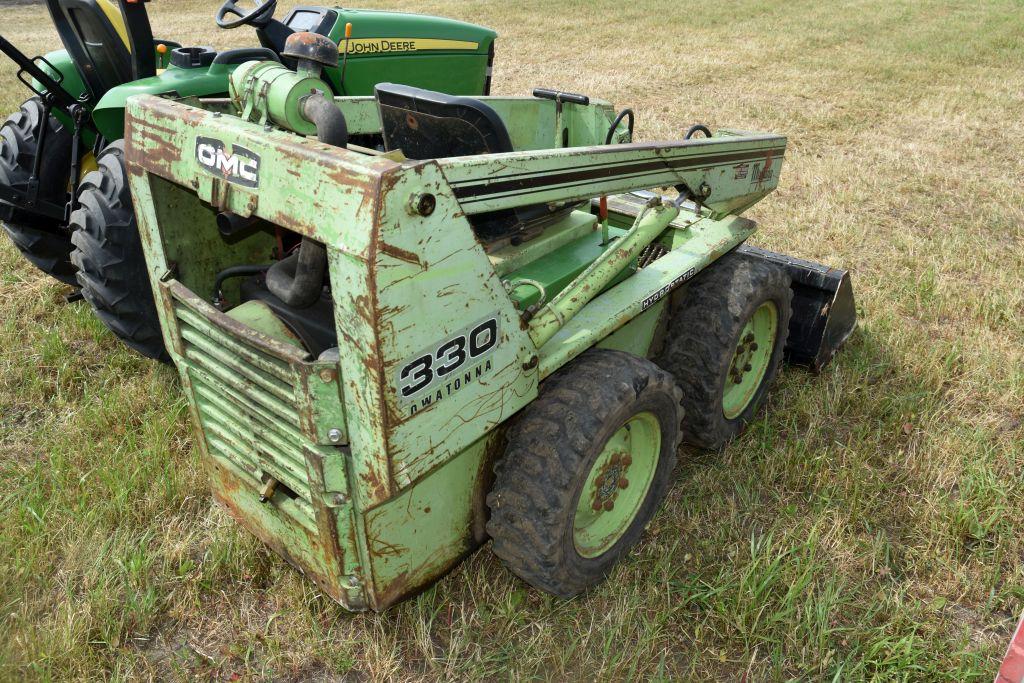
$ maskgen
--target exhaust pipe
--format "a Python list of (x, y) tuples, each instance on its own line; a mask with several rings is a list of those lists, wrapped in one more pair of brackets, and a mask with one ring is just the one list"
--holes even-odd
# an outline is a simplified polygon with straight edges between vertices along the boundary
[[(308, 238), (304, 237), (297, 253), (277, 262), (268, 270), (266, 280), (268, 289), (286, 304), (300, 308), (311, 306), (320, 298), (327, 264), (326, 250), (323, 245)], [(342, 113), (329, 98), (319, 92), (305, 98), (300, 105), (302, 115), (316, 126), (319, 141), (332, 146), (345, 147), (348, 141), (347, 123)]]

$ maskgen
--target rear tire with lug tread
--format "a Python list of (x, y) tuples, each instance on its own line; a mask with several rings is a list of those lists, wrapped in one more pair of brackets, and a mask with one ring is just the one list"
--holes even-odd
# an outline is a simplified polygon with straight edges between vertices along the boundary
[[(0, 203), (0, 224), (21, 254), (38, 269), (66, 284), (77, 285), (74, 267), (69, 257), (72, 247), (67, 226), (60, 221)], [(27, 191), (37, 148), (37, 129), (43, 114), (43, 105), (37, 96), (22, 103), (18, 112), (9, 116), (0, 129), (0, 184), (22, 191)], [(54, 117), (50, 115), (39, 177), (40, 197), (59, 204), (66, 199), (69, 180), (72, 137), (69, 131)]]
[(75, 248), (70, 258), (78, 269), (78, 281), (83, 295), (103, 323), (128, 346), (146, 357), (168, 362), (154, 299), (145, 261), (124, 165), (124, 141), (118, 141), (106, 146), (97, 159), (98, 169), (86, 175), (80, 187), (77, 208), (71, 216), (72, 240)]
[(509, 428), (506, 452), (495, 468), (496, 481), (486, 500), (492, 514), (486, 528), (493, 541), (492, 551), (516, 574), (533, 586), (567, 599), (603, 581), (614, 565), (637, 541), (665, 497), (680, 440), (681, 393), (673, 378), (648, 360), (619, 351), (591, 349), (547, 379), (541, 386), (539, 397), (524, 409)]
[(681, 294), (681, 304), (670, 319), (664, 347), (656, 362), (676, 377), (683, 392), (686, 417), (683, 423), (684, 441), (708, 449), (720, 449), (741, 434), (760, 409), (779, 370), (788, 333), (792, 296), (788, 274), (778, 266), (735, 252), (723, 257), (700, 273)]

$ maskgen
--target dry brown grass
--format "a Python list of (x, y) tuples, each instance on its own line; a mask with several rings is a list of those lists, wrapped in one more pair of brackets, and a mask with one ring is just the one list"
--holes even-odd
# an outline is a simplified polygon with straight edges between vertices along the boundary
[[(755, 679), (974, 679), (991, 677), (1024, 597), (1022, 469), (1024, 465), (1024, 60), (1021, 3), (741, 1), (692, 6), (663, 2), (405, 2), (386, 7), (453, 16), (499, 29), (495, 91), (515, 95), (542, 85), (586, 92), (637, 110), (640, 138), (672, 138), (692, 122), (786, 133), (791, 141), (779, 191), (756, 208), (762, 245), (851, 268), (862, 324), (849, 349), (820, 378), (790, 371), (775, 394), (765, 419), (722, 455), (685, 454), (674, 490), (643, 543), (599, 591), (568, 603), (525, 588), (484, 550), (422, 596), (382, 615), (347, 615), (213, 507), (200, 474), (173, 372), (136, 359), (118, 346), (81, 304), (61, 305), (60, 288), (21, 263), (6, 241), (0, 249), (0, 609), (0, 671), (5, 678), (165, 678), (340, 679), (595, 678), (736, 679), (749, 670)], [(221, 46), (246, 44), (251, 32), (217, 32), (210, 18), (216, 3), (165, 0), (151, 5), (161, 35)], [(38, 7), (1, 7), (3, 33), (29, 51), (44, 51), (56, 42)], [(4, 112), (24, 98), (6, 65), (0, 74)]]

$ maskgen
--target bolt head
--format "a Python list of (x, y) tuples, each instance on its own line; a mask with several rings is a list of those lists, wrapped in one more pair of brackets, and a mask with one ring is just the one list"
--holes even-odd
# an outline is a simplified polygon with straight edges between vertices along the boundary
[(423, 193), (412, 195), (410, 203), (410, 207), (413, 214), (425, 217), (430, 215), (435, 211), (437, 201), (435, 195), (428, 193)]
[(337, 443), (341, 442), (343, 434), (341, 430), (337, 428), (331, 428), (328, 433), (328, 439), (333, 443)]

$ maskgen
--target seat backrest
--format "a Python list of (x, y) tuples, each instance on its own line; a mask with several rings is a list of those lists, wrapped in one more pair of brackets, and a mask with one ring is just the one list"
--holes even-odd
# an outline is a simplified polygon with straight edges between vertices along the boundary
[(156, 59), (152, 34), (144, 3), (119, 0), (47, 0), (47, 4), (61, 40), (74, 61), (94, 101), (98, 100), (110, 89), (132, 81), (156, 74)]
[(385, 83), (376, 85), (375, 91), (381, 118), (385, 149), (400, 149), (407, 158), (418, 160), (514, 151), (503, 121), (491, 107), (478, 100), (398, 84)]
[[(400, 150), (406, 158), (420, 160), (510, 152), (514, 151), (506, 126), (498, 114), (484, 102), (468, 97), (459, 97), (399, 84), (383, 83), (375, 87), (386, 151)], [(541, 204), (475, 215), (469, 218), (475, 233), (483, 242), (492, 243), (528, 239), (573, 208)]]

